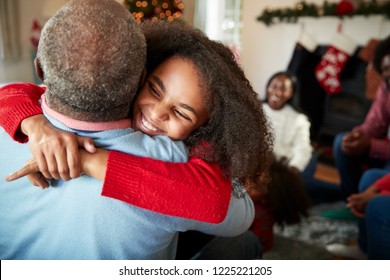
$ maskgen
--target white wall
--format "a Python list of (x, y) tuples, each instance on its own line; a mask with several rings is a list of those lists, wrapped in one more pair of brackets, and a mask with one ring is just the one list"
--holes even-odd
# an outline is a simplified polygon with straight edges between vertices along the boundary
[(47, 18), (63, 5), (67, 0), (13, 0), (18, 2), (19, 14), (18, 13), (19, 23), (19, 37), (22, 53), (22, 57), (16, 61), (8, 61), (4, 62), (0, 61), (0, 83), (5, 82), (21, 81), (34, 82), (33, 69), (32, 47), (30, 41), (32, 21), (36, 19), (43, 24)]
[[(283, 7), (293, 7), (297, 0), (243, 0), (243, 5), (242, 18), (243, 18), (241, 63), (246, 74), (255, 89), (262, 97), (266, 82), (273, 73), (280, 70), (285, 70), (291, 57), (295, 44), (300, 36), (301, 24), (290, 24), (284, 23), (273, 25), (269, 27), (258, 21), (256, 19), (266, 7), (282, 8)], [(343, 19), (342, 32), (348, 35), (360, 45), (365, 45), (369, 39), (376, 37), (383, 38), (390, 34), (390, 20), (385, 21), (382, 16), (371, 16), (369, 17), (357, 16), (356, 17)], [(305, 18), (299, 21), (304, 25), (304, 31), (311, 34), (319, 44), (329, 44), (334, 33), (336, 33), (338, 24), (341, 21), (337, 17)], [(311, 0), (310, 3), (323, 4), (323, 0)], [(331, 2), (339, 2), (337, 1), (328, 1)]]

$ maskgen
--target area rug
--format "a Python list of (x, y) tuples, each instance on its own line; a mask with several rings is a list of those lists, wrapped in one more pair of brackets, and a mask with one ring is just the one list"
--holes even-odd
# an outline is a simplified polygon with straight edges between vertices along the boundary
[(324, 246), (333, 243), (339, 243), (346, 244), (356, 239), (358, 231), (358, 225), (357, 221), (339, 220), (335, 220), (321, 217), (321, 215), (324, 211), (341, 209), (345, 207), (345, 202), (336, 202), (338, 203), (326, 204), (321, 204), (316, 206), (311, 209), (310, 216), (302, 221), (302, 223), (298, 225), (289, 226), (282, 229), (278, 227), (275, 227), (275, 233), (285, 237), (306, 242), (313, 245)]
[(324, 211), (341, 209), (346, 206), (344, 202), (337, 202), (329, 204), (322, 204), (315, 206), (311, 209), (309, 217), (304, 219), (300, 225), (287, 226), (282, 229), (277, 226), (274, 229), (275, 238), (273, 247), (270, 252), (264, 254), (263, 259), (332, 259), (332, 255), (326, 251), (325, 246), (329, 244), (336, 243), (348, 244), (356, 241), (358, 230), (358, 221), (336, 220), (320, 217)]

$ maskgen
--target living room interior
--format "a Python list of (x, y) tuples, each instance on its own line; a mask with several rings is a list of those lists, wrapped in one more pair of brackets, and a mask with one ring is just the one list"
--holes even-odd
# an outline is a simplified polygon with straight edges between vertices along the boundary
[[(362, 122), (374, 97), (367, 95), (364, 77), (367, 63), (359, 59), (359, 51), (373, 39), (382, 39), (390, 35), (390, 22), (389, 15), (373, 12), (366, 15), (352, 15), (344, 14), (312, 16), (302, 16), (299, 12), (304, 2), (293, 0), (212, 0), (182, 0), (183, 7), (181, 17), (184, 22), (202, 29), (211, 38), (223, 42), (236, 52), (238, 60), (250, 82), (260, 98), (264, 98), (267, 79), (274, 73), (286, 69), (293, 58), (294, 49), (303, 36), (309, 36), (313, 41), (314, 47), (313, 52), (319, 61), (336, 34), (341, 34), (353, 42), (355, 47), (341, 74), (342, 87), (338, 94), (331, 95), (315, 88), (306, 90), (300, 97), (301, 106), (307, 113), (312, 122), (311, 135), (312, 144), (320, 160), (316, 173), (317, 178), (328, 182), (339, 183), (339, 177), (334, 165), (331, 148), (333, 139), (337, 133), (351, 129), (356, 125)], [(12, 27), (1, 26), (0, 43), (11, 41), (13, 47), (11, 51), (1, 44), (0, 53), (0, 85), (17, 82), (39, 83), (33, 71), (33, 60), (36, 53), (36, 45), (33, 41), (39, 38), (39, 32), (46, 20), (67, 1), (63, 0), (9, 0), (13, 3), (9, 9), (15, 14), (11, 18)], [(265, 255), (265, 259), (338, 259), (323, 248), (330, 243), (353, 243), (357, 230), (357, 222), (337, 220), (331, 222), (320, 217), (322, 212), (330, 208), (342, 207), (343, 201), (330, 205), (322, 205), (314, 209), (311, 216), (304, 224), (305, 229), (293, 227), (284, 230), (276, 229), (275, 248)], [(261, 17), (267, 11), (282, 10), (291, 9), (290, 22), (285, 18), (275, 16), (270, 22)], [(324, 0), (311, 0), (309, 3), (323, 8)], [(313, 69), (307, 69), (308, 73), (301, 73), (306, 77), (314, 74)], [(355, 5), (370, 1), (348, 1)], [(374, 1), (378, 6), (390, 1)], [(337, 4), (344, 1), (333, 0), (328, 2)], [(13, 35), (5, 35), (10, 29)], [(331, 230), (337, 232), (331, 236)]]

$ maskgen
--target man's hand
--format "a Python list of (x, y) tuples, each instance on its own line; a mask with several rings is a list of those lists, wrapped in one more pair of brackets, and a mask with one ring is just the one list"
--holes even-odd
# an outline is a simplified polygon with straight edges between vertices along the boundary
[(365, 214), (366, 207), (369, 201), (375, 196), (379, 195), (380, 191), (375, 185), (372, 185), (364, 191), (365, 192), (350, 195), (347, 199), (347, 207), (350, 208), (352, 213), (356, 216), (360, 218), (364, 218)]
[(80, 156), (78, 150), (79, 146), (91, 153), (96, 152), (92, 139), (84, 137), (78, 137), (73, 133), (63, 131), (52, 126), (43, 115), (38, 115), (22, 120), (21, 131), (29, 137), (29, 145), (39, 170), (46, 179), (53, 178), (67, 180), (81, 176)]
[(363, 155), (368, 153), (370, 148), (371, 141), (370, 137), (363, 132), (358, 130), (350, 132), (343, 137), (342, 142), (341, 148), (344, 153), (348, 155), (355, 155), (355, 156), (359, 155)]

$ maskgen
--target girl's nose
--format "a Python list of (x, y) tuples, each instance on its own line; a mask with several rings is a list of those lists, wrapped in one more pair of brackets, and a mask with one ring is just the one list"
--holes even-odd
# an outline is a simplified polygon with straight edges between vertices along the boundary
[(151, 116), (152, 120), (165, 121), (169, 118), (168, 110), (167, 109), (163, 104), (157, 103), (156, 103), (151, 110), (150, 114), (150, 118)]
[(278, 96), (282, 96), (283, 94), (283, 89), (279, 87), (275, 87), (274, 90), (274, 94)]

